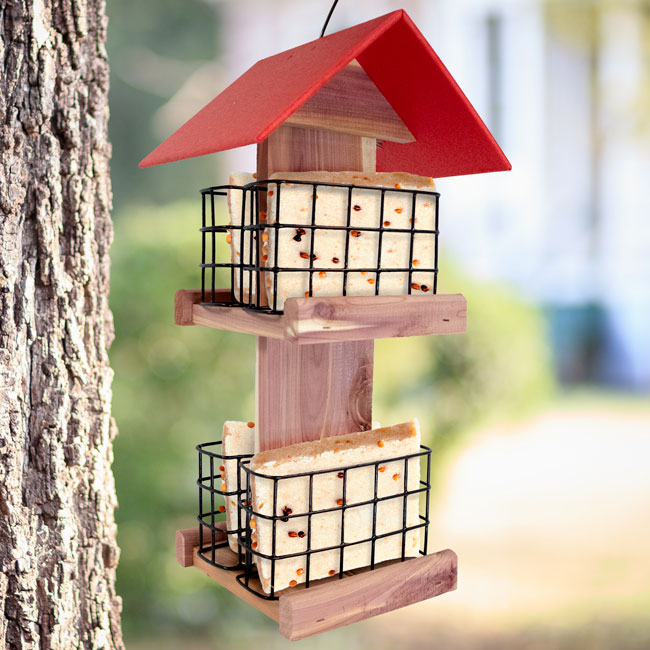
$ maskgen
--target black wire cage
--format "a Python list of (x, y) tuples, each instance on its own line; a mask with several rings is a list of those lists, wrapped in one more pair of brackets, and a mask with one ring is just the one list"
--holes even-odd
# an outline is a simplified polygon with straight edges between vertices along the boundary
[[(355, 547), (369, 550), (369, 561), (356, 567), (367, 566), (373, 571), (382, 561), (377, 552), (379, 545), (390, 540), (397, 540), (397, 553), (394, 544), (391, 559), (404, 561), (410, 557), (427, 554), (431, 478), (430, 469), (431, 449), (421, 445), (419, 452), (392, 458), (351, 465), (280, 476), (272, 476), (253, 471), (250, 467), (251, 455), (225, 455), (220, 441), (198, 445), (199, 537), (198, 557), (209, 564), (220, 569), (239, 572), (236, 578), (242, 587), (264, 599), (277, 600), (276, 573), (282, 562), (300, 560), (301, 567), (297, 572), (306, 589), (314, 582), (312, 565), (318, 555), (328, 553), (336, 558), (336, 564), (328, 574), (342, 579), (348, 570), (345, 556)], [(279, 500), (280, 484), (290, 480), (294, 491), (297, 480), (302, 480), (308, 488), (307, 509), (296, 512)], [(314, 503), (314, 482), (327, 475), (337, 478), (341, 496), (331, 507), (321, 508)], [(315, 543), (314, 522), (325, 515), (340, 516), (340, 533), (335, 540), (325, 545)], [(367, 499), (355, 500), (348, 499), (348, 484), (355, 471), (366, 471), (375, 477)], [(345, 525), (353, 512), (365, 510), (371, 533), (349, 541)], [(401, 514), (402, 522), (398, 529), (380, 532), (381, 507), (391, 503), (396, 504)], [(252, 485), (254, 480), (270, 481), (272, 502), (262, 513), (259, 501), (254, 503)], [(279, 537), (287, 534), (302, 541), (302, 549), (291, 553), (278, 553)], [(397, 489), (386, 495), (381, 495), (378, 487), (380, 474), (390, 466)], [(236, 463), (237, 489), (226, 490), (224, 472), (227, 462)], [(231, 518), (229, 529), (223, 528), (227, 503), (236, 504), (236, 513)], [(261, 585), (260, 562), (265, 563), (270, 589), (264, 590)], [(257, 544), (262, 525), (266, 527), (267, 549), (263, 552)], [(229, 545), (229, 538), (234, 540), (236, 552), (223, 554)], [(418, 543), (415, 549), (407, 549), (407, 537), (413, 542), (416, 535)], [(419, 475), (414, 477), (412, 463), (419, 463)], [(409, 465), (413, 474), (409, 480)], [(295, 580), (286, 586), (295, 586)]]
[[(236, 306), (268, 313), (282, 313), (285, 299), (289, 297), (419, 294), (437, 293), (439, 193), (429, 190), (371, 186), (287, 179), (259, 180), (245, 185), (223, 185), (202, 189), (202, 220), (201, 303), (207, 306)], [(217, 286), (222, 268), (230, 274), (230, 293), (226, 296)]]

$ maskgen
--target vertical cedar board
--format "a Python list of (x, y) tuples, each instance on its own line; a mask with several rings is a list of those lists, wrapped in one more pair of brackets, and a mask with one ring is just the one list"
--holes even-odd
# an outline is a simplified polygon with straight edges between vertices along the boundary
[(256, 375), (257, 429), (264, 434), (259, 436), (259, 451), (309, 440), (370, 429), (372, 416), (373, 340), (315, 344), (306, 346), (267, 337), (257, 337), (257, 371)]
[[(299, 346), (287, 342), (257, 337), (256, 398), (257, 452), (305, 441), (370, 429), (372, 425), (372, 378), (374, 345), (372, 340)], [(280, 126), (258, 148), (258, 179), (269, 178), (274, 172), (311, 171), (376, 171), (376, 139), (326, 130), (285, 126)]]
[(376, 171), (376, 139), (346, 133), (285, 125), (278, 128), (262, 143), (258, 146), (258, 152), (262, 152), (258, 157), (258, 178), (267, 178), (276, 172), (329, 171)]
[(356, 60), (345, 67), (287, 118), (284, 124), (322, 129), (327, 129), (384, 140), (404, 143), (416, 141), (414, 137), (389, 103)]

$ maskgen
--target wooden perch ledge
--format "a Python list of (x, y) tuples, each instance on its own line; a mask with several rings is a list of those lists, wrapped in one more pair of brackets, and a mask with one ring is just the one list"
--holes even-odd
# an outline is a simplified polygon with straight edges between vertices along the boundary
[[(315, 581), (308, 589), (301, 585), (278, 592), (279, 600), (265, 600), (244, 589), (236, 580), (236, 575), (242, 571), (226, 571), (212, 566), (197, 556), (199, 541), (198, 527), (176, 531), (176, 558), (183, 568), (193, 566), (278, 623), (280, 632), (290, 640), (298, 640), (372, 617), (455, 590), (457, 581), (457, 556), (449, 549), (401, 562), (396, 559), (379, 565), (372, 571), (367, 567), (347, 572), (341, 582), (338, 576)], [(228, 548), (217, 549), (217, 562), (236, 565), (236, 555)], [(225, 541), (225, 533), (217, 533), (218, 541)]]
[[(424, 295), (289, 298), (286, 302), (284, 314), (266, 314), (235, 307), (215, 307), (201, 306), (201, 290), (178, 290), (175, 296), (175, 323), (182, 326), (197, 325), (279, 339), (299, 344), (312, 344), (383, 338), (462, 333), (466, 332), (466, 300), (462, 294), (446, 294)], [(227, 301), (230, 297), (230, 290), (218, 291), (217, 299)]]

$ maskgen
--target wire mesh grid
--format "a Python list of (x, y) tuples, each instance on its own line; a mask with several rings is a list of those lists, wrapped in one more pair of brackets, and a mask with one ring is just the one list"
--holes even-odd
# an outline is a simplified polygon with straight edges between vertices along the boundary
[[(290, 178), (257, 181), (246, 185), (223, 185), (202, 189), (202, 244), (201, 277), (202, 304), (210, 306), (236, 306), (269, 313), (281, 313), (285, 296), (383, 295), (437, 292), (438, 252), (439, 192), (415, 189), (295, 180)], [(310, 208), (297, 209), (282, 201), (282, 193), (290, 186), (295, 194), (298, 187)], [(334, 196), (339, 205), (335, 215), (323, 213), (319, 208), (319, 193)], [(227, 269), (230, 275), (230, 296), (225, 300), (217, 287), (218, 269)], [(326, 256), (318, 255), (321, 246), (337, 253)], [(414, 258), (418, 250), (426, 250), (426, 259)], [(219, 223), (221, 216), (230, 213), (229, 223)], [(228, 203), (228, 210), (216, 203), (225, 199)], [(378, 206), (368, 213), (370, 199)], [(418, 217), (427, 223), (428, 227), (418, 226)], [(227, 252), (227, 257), (219, 257), (218, 248)], [(225, 239), (226, 246), (218, 246), (219, 239)]]
[[(368, 565), (372, 571), (384, 559), (377, 552), (378, 545), (396, 539), (400, 550), (393, 550), (390, 559), (405, 560), (413, 556), (413, 549), (407, 547), (407, 537), (416, 535), (418, 543), (415, 555), (426, 555), (428, 551), (431, 449), (421, 444), (419, 452), (370, 462), (280, 476), (275, 476), (253, 471), (250, 467), (251, 455), (228, 456), (223, 454), (220, 441), (198, 445), (199, 459), (199, 510), (198, 519), (200, 531), (198, 555), (206, 562), (218, 568), (239, 571), (236, 579), (243, 587), (264, 599), (276, 600), (277, 570), (283, 562), (301, 560), (296, 579), (280, 589), (302, 582), (307, 589), (313, 581), (325, 576), (313, 577), (312, 564), (320, 554), (337, 555), (336, 564), (327, 574), (342, 579), (349, 569)], [(325, 476), (335, 477), (340, 483), (340, 497), (332, 507), (315, 507), (314, 482)], [(296, 490), (296, 480), (302, 480), (308, 485), (307, 509), (297, 512), (279, 499), (280, 484), (292, 480), (292, 493)], [(327, 514), (340, 519), (340, 534), (335, 542), (326, 545), (315, 543), (314, 520)], [(356, 501), (348, 498), (349, 477), (357, 470), (365, 470), (375, 477), (369, 498)], [(349, 541), (346, 535), (346, 523), (350, 512), (371, 509), (371, 533)], [(382, 518), (378, 512), (382, 505), (396, 503), (401, 511), (401, 524), (397, 529), (379, 532)], [(391, 475), (399, 489), (389, 494), (380, 494), (379, 477), (389, 465), (394, 468), (399, 465), (402, 470)], [(262, 512), (263, 504), (253, 498), (255, 481), (260, 494), (259, 481), (270, 482), (271, 505)], [(368, 546), (370, 550), (369, 561), (352, 567), (346, 563), (346, 552)], [(305, 548), (289, 553), (278, 553), (279, 536), (285, 534), (302, 542)], [(225, 463), (234, 461), (237, 465), (237, 486), (235, 490), (227, 490), (224, 480)], [(236, 505), (236, 512), (227, 530), (217, 525), (225, 519), (226, 506), (216, 501), (219, 496)], [(266, 530), (268, 553), (260, 550), (257, 537), (263, 526)], [(233, 537), (237, 550), (235, 554), (223, 554), (218, 551), (228, 546), (228, 535)], [(417, 481), (409, 480), (409, 466), (413, 470), (413, 462), (419, 463)], [(264, 578), (269, 587), (265, 592), (260, 583)], [(417, 502), (414, 512), (410, 502), (413, 497)]]

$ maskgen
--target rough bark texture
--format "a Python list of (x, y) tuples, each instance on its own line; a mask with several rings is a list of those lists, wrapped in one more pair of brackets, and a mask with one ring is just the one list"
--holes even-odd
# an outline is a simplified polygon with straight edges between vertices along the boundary
[(110, 416), (112, 374), (106, 353), (114, 332), (108, 305), (109, 268), (108, 251), (112, 236), (107, 130), (108, 63), (104, 46), (106, 23), (103, 0), (0, 0), (0, 401), (0, 648), (18, 649), (122, 648), (119, 618), (121, 604), (114, 587), (118, 550), (115, 540), (114, 510), (116, 503), (111, 466), (115, 426)]

